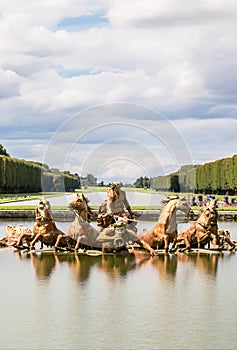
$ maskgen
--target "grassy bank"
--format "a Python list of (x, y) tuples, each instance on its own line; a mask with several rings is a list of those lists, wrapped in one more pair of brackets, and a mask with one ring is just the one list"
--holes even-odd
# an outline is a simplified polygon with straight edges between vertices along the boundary
[(25, 201), (29, 200), (40, 199), (41, 197), (45, 197), (49, 198), (57, 196), (61, 196), (65, 194), (64, 192), (51, 192), (43, 193), (39, 192), (41, 193), (29, 193), (11, 194), (0, 194), (0, 203), (5, 203), (14, 202)]

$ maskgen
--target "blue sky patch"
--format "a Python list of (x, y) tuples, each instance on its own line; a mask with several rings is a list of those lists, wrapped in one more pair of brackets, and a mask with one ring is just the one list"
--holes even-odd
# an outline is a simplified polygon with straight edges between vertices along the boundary
[(109, 23), (108, 19), (105, 15), (107, 14), (103, 11), (100, 11), (95, 13), (81, 16), (79, 17), (73, 17), (65, 18), (58, 23), (57, 28), (58, 29), (63, 29), (69, 31), (86, 30), (90, 28), (101, 26), (105, 25)]
[(75, 76), (90, 75), (98, 74), (102, 71), (92, 71), (89, 69), (72, 69), (68, 70), (63, 69), (59, 70), (58, 71), (59, 75), (63, 77), (64, 78), (70, 78)]

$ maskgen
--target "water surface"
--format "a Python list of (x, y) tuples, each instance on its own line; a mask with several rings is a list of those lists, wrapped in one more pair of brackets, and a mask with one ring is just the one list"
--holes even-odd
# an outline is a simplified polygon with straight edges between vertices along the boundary
[[(127, 198), (131, 206), (157, 206), (161, 204), (161, 200), (165, 198), (164, 194), (154, 193), (153, 194), (147, 193), (141, 193), (134, 191), (130, 192), (126, 192)], [(66, 194), (61, 196), (51, 197), (49, 198), (50, 204), (54, 206), (67, 205), (69, 204), (71, 200), (75, 198), (76, 194)], [(106, 198), (106, 192), (101, 192), (93, 192), (85, 193), (85, 195), (89, 200), (89, 204), (97, 206), (101, 204)], [(26, 200), (15, 202), (11, 202), (7, 205), (37, 205), (40, 200)], [(4, 203), (1, 204), (4, 205)]]
[[(0, 349), (235, 349), (237, 340), (236, 327), (237, 320), (236, 302), (237, 279), (236, 274), (237, 254), (226, 253), (222, 255), (204, 255), (170, 254), (154, 257), (138, 252), (134, 255), (125, 257), (103, 256), (98, 257), (71, 255), (32, 255), (16, 252), (9, 248), (1, 248), (0, 253), (1, 298), (0, 339)], [(237, 239), (237, 224), (220, 222), (220, 228), (230, 228), (233, 239)], [(33, 227), (33, 220), (21, 221), (9, 222), (13, 224), (21, 223), (29, 227)], [(1, 236), (5, 231), (6, 220), (0, 220)], [(140, 223), (139, 230), (155, 223)], [(66, 230), (70, 223), (56, 223)], [(179, 229), (184, 228), (186, 224), (179, 224)]]

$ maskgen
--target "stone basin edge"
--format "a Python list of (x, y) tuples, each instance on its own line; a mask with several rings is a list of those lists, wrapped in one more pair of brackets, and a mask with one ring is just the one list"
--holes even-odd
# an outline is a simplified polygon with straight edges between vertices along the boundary
[[(20, 210), (0, 210), (0, 219), (5, 219), (13, 218), (21, 219), (19, 218), (26, 219), (34, 219), (35, 215), (35, 210), (24, 210), (18, 209)], [(160, 210), (134, 210), (137, 220), (144, 221), (157, 221), (159, 216)], [(74, 221), (74, 213), (68, 210), (53, 210), (53, 216), (56, 221)], [(237, 221), (237, 211), (218, 211), (219, 221)], [(177, 221), (181, 221), (185, 220), (185, 215), (181, 212), (177, 212)], [(95, 221), (98, 214), (98, 210), (92, 210), (93, 216)], [(194, 220), (199, 216), (199, 210), (194, 210)]]

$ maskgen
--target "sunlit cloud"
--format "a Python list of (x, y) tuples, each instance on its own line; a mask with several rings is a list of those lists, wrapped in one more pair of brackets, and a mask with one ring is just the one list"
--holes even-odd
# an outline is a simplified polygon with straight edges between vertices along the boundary
[[(121, 175), (132, 180), (144, 171), (151, 176), (173, 171), (186, 162), (201, 163), (232, 155), (236, 148), (236, 141), (233, 130), (236, 130), (236, 85), (237, 65), (236, 26), (237, 4), (232, 0), (225, 2), (219, 0), (195, 2), (184, 0), (175, 3), (170, 0), (155, 1), (135, 0), (127, 1), (123, 0), (73, 1), (51, 0), (38, 3), (23, 0), (19, 2), (13, 0), (0, 5), (1, 20), (0, 25), (1, 38), (0, 47), (0, 76), (1, 80), (0, 95), (0, 132), (1, 142), (12, 156), (40, 161), (46, 157), (49, 147), (56, 150), (51, 165), (55, 167), (68, 166), (68, 170), (80, 172), (93, 171), (100, 177), (115, 178), (123, 168)], [(140, 145), (140, 160), (133, 148), (136, 143)], [(79, 123), (72, 117), (80, 113), (84, 114)], [(149, 130), (147, 134), (135, 125), (137, 120), (140, 127)], [(126, 146), (133, 153), (133, 157), (125, 153)], [(56, 134), (59, 144), (51, 144)], [(164, 116), (168, 123), (162, 123), (160, 115)], [(116, 162), (111, 153), (117, 151)], [(96, 154), (96, 165), (91, 161)], [(67, 153), (60, 151), (63, 145)], [(113, 123), (117, 123), (117, 127), (111, 127)], [(112, 123), (107, 127), (101, 124)]]

